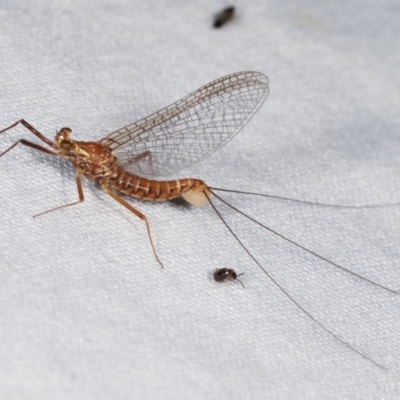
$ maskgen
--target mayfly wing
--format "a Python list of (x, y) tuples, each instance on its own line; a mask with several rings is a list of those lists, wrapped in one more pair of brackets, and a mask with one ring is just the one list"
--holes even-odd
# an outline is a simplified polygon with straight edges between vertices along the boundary
[(120, 166), (131, 173), (146, 177), (160, 177), (175, 173), (198, 162), (215, 151), (226, 143), (246, 125), (268, 96), (268, 77), (258, 72), (237, 72), (211, 82), (171, 105), (151, 115), (112, 133), (99, 142), (108, 147), (118, 159)]

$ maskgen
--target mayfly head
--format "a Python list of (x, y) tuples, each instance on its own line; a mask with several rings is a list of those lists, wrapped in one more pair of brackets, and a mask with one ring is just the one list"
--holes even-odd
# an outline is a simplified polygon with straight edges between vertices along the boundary
[(57, 134), (55, 138), (56, 143), (60, 151), (60, 156), (82, 162), (97, 165), (108, 164), (116, 159), (115, 158), (110, 151), (111, 150), (97, 142), (91, 142), (75, 141), (70, 138), (71, 129), (64, 126)]
[(69, 127), (64, 127), (56, 134), (55, 141), (61, 153), (61, 154), (66, 156), (71, 154), (75, 155), (77, 152), (77, 147), (76, 143), (72, 140), (70, 138), (70, 134), (72, 131)]

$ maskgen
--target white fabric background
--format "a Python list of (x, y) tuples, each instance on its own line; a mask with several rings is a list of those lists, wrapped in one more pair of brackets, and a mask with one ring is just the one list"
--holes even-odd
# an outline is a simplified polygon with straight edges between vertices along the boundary
[[(333, 268), (227, 210), (224, 214), (261, 262), (291, 294), (319, 320), (366, 355), (387, 366), (388, 372), (381, 371), (327, 335), (288, 301), (231, 238), (210, 207), (182, 209), (172, 205), (133, 202), (150, 220), (156, 245), (166, 268), (161, 271), (151, 252), (144, 225), (88, 181), (84, 182), (86, 203), (32, 220), (32, 215), (77, 199), (73, 168), (68, 163), (20, 146), (0, 160), (0, 254), (1, 260), (0, 323), (0, 399), (397, 399), (400, 395), (400, 299)], [(75, 1), (18, 1), (0, 2), (0, 129), (23, 117), (51, 139), (60, 127), (69, 126), (77, 140), (95, 140), (167, 105), (212, 80), (232, 72), (254, 69), (270, 77), (270, 97), (243, 132), (219, 152), (179, 176), (201, 178), (211, 185), (339, 204), (387, 203), (400, 200), (400, 147), (399, 3), (395, 1), (237, 1), (238, 20), (221, 30), (211, 29), (212, 15), (228, 3), (211, 1), (101, 1), (86, 3)], [(400, 207), (357, 210), (330, 209), (231, 194), (230, 201), (300, 243), (354, 271), (390, 287), (400, 289)], [(231, 267), (243, 273), (244, 290), (239, 284), (216, 285), (210, 275), (214, 268)], [(21, 127), (0, 136), (0, 151), (21, 138), (37, 140)]]

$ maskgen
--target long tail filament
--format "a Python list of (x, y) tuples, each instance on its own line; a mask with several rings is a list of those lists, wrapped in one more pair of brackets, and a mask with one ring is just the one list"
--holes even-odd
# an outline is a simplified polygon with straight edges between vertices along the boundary
[[(243, 243), (225, 220), (218, 210), (208, 194), (206, 192), (206, 195), (213, 209), (234, 238), (239, 244), (258, 266), (263, 272), (284, 295), (299, 309), (310, 319), (326, 332), (342, 344), (360, 356), (373, 364), (380, 369), (387, 370), (387, 368), (361, 352), (327, 328), (307, 311), (298, 301), (294, 299), (290, 293), (285, 289), (281, 285), (261, 264)], [(209, 191), (220, 201), (245, 217), (278, 236), (296, 246), (332, 265), (357, 277), (369, 283), (396, 294), (400, 294), (400, 292), (391, 289), (374, 282), (340, 266), (310, 250), (302, 246), (283, 235), (266, 226), (243, 212), (214, 193), (215, 188), (208, 187)]]

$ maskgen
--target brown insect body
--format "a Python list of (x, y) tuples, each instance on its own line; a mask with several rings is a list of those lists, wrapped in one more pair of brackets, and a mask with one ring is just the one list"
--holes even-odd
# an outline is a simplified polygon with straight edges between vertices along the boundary
[(205, 183), (200, 180), (192, 178), (166, 181), (151, 180), (133, 175), (117, 167), (118, 175), (109, 180), (110, 187), (120, 192), (133, 197), (145, 200), (156, 201), (161, 201), (170, 200), (180, 196), (184, 197), (187, 201), (193, 205), (203, 205), (197, 203), (195, 200), (191, 201), (189, 200), (197, 193), (200, 197), (206, 188)]
[(152, 201), (163, 201), (172, 199), (181, 196), (186, 200), (193, 205), (202, 205), (208, 202), (207, 197), (203, 194), (207, 189), (206, 184), (200, 180), (191, 178), (165, 181), (153, 180), (137, 176), (126, 171), (118, 165), (118, 159), (113, 155), (111, 150), (101, 143), (95, 142), (74, 141), (70, 139), (69, 135), (72, 131), (68, 128), (62, 128), (56, 136), (56, 145), (58, 148), (60, 157), (69, 159), (80, 174), (99, 183), (103, 188), (112, 189), (135, 198)]

